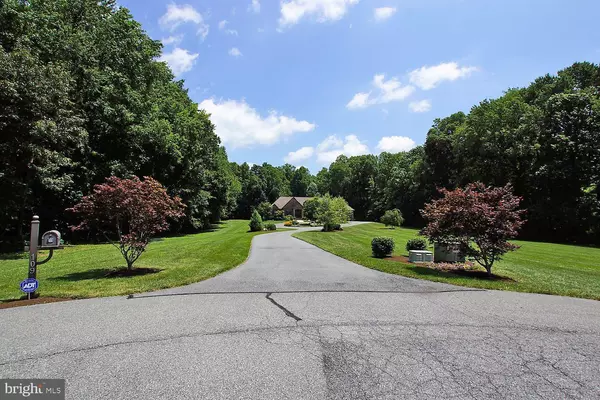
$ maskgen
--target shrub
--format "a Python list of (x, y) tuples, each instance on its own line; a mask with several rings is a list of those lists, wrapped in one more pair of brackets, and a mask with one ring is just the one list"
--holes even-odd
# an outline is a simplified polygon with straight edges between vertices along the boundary
[(261, 217), (258, 211), (254, 209), (249, 225), (251, 233), (252, 232), (262, 231), (263, 229), (263, 222)]
[(282, 210), (278, 210), (273, 213), (275, 221), (276, 220), (284, 220), (284, 211)]
[(404, 220), (401, 213), (398, 209), (392, 209), (394, 210), (390, 210), (386, 211), (384, 215), (380, 218), (380, 222), (385, 224), (386, 227), (389, 226), (393, 228), (401, 226), (404, 221)]
[(414, 250), (427, 250), (427, 243), (425, 239), (419, 238), (415, 238), (409, 240), (406, 245), (406, 249), (407, 251)]
[(294, 220), (294, 217), (290, 215), (285, 215), (284, 218), (285, 221), (290, 221), (290, 222)]
[(324, 232), (343, 231), (343, 229), (341, 225), (339, 224), (325, 224), (323, 227), (322, 231)]
[(382, 237), (377, 237), (372, 240), (372, 250), (373, 256), (379, 258), (383, 258), (388, 256), (392, 254), (393, 250), (394, 250), (395, 244), (392, 238)]
[(268, 223), (264, 225), (265, 229), (269, 231), (275, 231), (277, 229), (275, 224), (273, 223)]
[(287, 220), (287, 221), (284, 222), (284, 226), (288, 227), (293, 225), (292, 221)]
[(294, 221), (291, 221), (293, 226), (298, 226), (299, 224), (297, 220), (292, 220)]

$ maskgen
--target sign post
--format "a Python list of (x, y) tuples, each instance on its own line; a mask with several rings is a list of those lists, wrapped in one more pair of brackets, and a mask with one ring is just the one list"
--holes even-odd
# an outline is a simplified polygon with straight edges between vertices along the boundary
[[(40, 216), (34, 215), (31, 224), (31, 230), (29, 246), (29, 263), (28, 278), (36, 280), (37, 270), (37, 255), (38, 251), (39, 229), (40, 222), (38, 217)], [(35, 291), (28, 293), (28, 299), (31, 299)]]

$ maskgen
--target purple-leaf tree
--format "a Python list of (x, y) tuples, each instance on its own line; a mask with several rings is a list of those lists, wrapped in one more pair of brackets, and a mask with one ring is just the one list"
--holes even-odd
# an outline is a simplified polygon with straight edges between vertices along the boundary
[[(111, 243), (120, 250), (127, 263), (128, 270), (132, 269), (134, 263), (145, 250), (152, 236), (169, 228), (169, 220), (183, 217), (185, 206), (179, 197), (171, 198), (164, 187), (157, 181), (151, 177), (144, 177), (143, 181), (136, 177), (132, 179), (123, 179), (113, 176), (106, 179), (105, 183), (94, 186), (93, 193), (82, 198), (81, 202), (68, 210), (77, 213), (82, 217), (82, 221), (79, 225), (70, 227), (74, 230), (86, 230), (93, 228), (100, 230)], [(118, 244), (110, 240), (109, 234), (116, 234), (118, 238)]]
[(439, 190), (443, 197), (426, 205), (421, 214), (429, 224), (420, 232), (432, 242), (442, 244), (458, 243), (463, 251), (484, 267), (489, 275), (495, 261), (499, 260), (506, 252), (515, 250), (519, 247), (507, 241), (517, 236), (518, 231), (524, 223), (522, 216), (525, 211), (517, 209), (522, 199), (514, 195), (510, 184), (503, 187), (486, 187), (482, 182), (468, 184), (464, 189), (460, 188), (450, 191), (446, 189)]

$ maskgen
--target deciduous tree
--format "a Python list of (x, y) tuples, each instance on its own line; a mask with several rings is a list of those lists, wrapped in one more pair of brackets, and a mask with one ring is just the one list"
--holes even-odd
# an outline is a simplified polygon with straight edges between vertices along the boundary
[[(157, 181), (150, 177), (145, 177), (143, 181), (136, 177), (129, 179), (122, 179), (114, 176), (106, 179), (105, 183), (94, 186), (93, 193), (82, 198), (81, 202), (69, 210), (79, 215), (82, 219), (80, 224), (72, 227), (73, 230), (99, 229), (111, 243), (120, 250), (127, 263), (127, 269), (131, 270), (134, 263), (145, 250), (152, 236), (169, 228), (169, 221), (183, 217), (185, 207), (180, 198), (169, 196), (165, 188)], [(114, 243), (110, 238), (112, 234), (116, 234), (119, 243)]]
[(503, 187), (487, 187), (481, 183), (475, 183), (453, 190), (441, 189), (442, 198), (427, 204), (422, 212), (424, 217), (428, 222), (427, 226), (420, 232), (432, 242), (442, 244), (449, 244), (458, 243), (466, 254), (473, 257), (490, 275), (494, 262), (498, 260), (507, 252), (517, 249), (516, 245), (509, 243), (508, 240), (515, 237), (524, 222), (522, 218), (524, 211), (518, 209), (521, 198), (513, 195), (511, 186), (507, 185)]

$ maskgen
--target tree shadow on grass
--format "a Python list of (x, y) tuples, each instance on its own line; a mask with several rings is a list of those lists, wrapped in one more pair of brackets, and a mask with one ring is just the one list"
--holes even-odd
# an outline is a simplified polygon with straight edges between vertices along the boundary
[(124, 267), (119, 267), (115, 268), (104, 268), (94, 269), (78, 272), (76, 272), (56, 277), (48, 278), (49, 280), (60, 281), (80, 281), (85, 280), (108, 279), (116, 278), (140, 276), (152, 274), (162, 271), (162, 269), (154, 268), (133, 268), (132, 270), (128, 270)]
[(19, 252), (15, 252), (17, 253), (0, 253), (0, 260), (12, 260), (23, 259), (27, 259), (27, 253)]
[(460, 270), (460, 269), (449, 271), (439, 270), (422, 266), (413, 265), (411, 269), (416, 273), (423, 276), (430, 276), (452, 278), (467, 278), (471, 280), (489, 281), (510, 282), (516, 283), (517, 281), (509, 277), (492, 274), (491, 276), (487, 276), (487, 272), (479, 270)]

